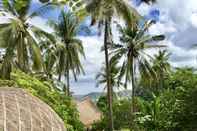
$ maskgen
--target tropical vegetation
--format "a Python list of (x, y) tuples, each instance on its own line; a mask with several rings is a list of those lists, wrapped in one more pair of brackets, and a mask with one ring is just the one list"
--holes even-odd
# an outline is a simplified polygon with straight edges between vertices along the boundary
[(40, 10), (45, 10), (45, 11), (49, 9), (47, 5), (46, 6), (44, 5), (34, 12), (29, 13), (30, 6), (31, 4), (31, 0), (23, 1), (24, 0), (14, 1), (12, 2), (8, 0), (3, 0), (2, 3), (2, 7), (0, 12), (1, 16), (5, 19), (7, 19), (6, 22), (0, 24), (0, 30), (1, 44), (0, 42), (1, 48), (5, 48), (5, 53), (1, 70), (1, 77), (6, 79), (10, 79), (10, 75), (12, 68), (13, 65), (25, 72), (27, 72), (32, 69), (39, 70), (43, 69), (42, 68), (41, 52), (39, 48), (39, 46), (34, 34), (36, 30), (41, 30), (41, 29), (31, 23), (30, 20), (34, 17), (40, 15)]
[[(78, 37), (80, 30), (80, 26), (86, 18), (91, 21), (89, 26), (96, 26), (98, 35), (103, 40), (101, 50), (104, 55), (104, 63), (100, 71), (96, 76), (97, 86), (103, 88), (106, 93), (100, 97), (96, 104), (102, 113), (102, 117), (100, 121), (96, 121), (91, 127), (93, 131), (107, 131), (120, 130), (143, 131), (192, 131), (197, 130), (197, 106), (197, 101), (196, 97), (197, 89), (197, 74), (195, 68), (190, 68), (184, 67), (180, 68), (174, 67), (170, 64), (171, 53), (165, 43), (166, 36), (162, 34), (152, 34), (149, 29), (157, 22), (155, 20), (147, 19), (140, 15), (130, 2), (123, 0), (90, 0), (86, 1), (80, 0), (40, 0), (39, 7), (33, 10), (31, 7), (33, 0), (0, 0), (0, 32), (0, 87), (10, 87), (23, 88), (49, 105), (62, 119), (68, 131), (81, 131), (85, 130), (84, 126), (79, 119), (79, 114), (72, 96), (71, 88), (73, 86), (71, 82), (76, 82), (80, 75), (85, 75), (85, 71), (82, 62), (85, 58), (85, 49), (82, 40)], [(45, 26), (50, 27), (51, 31), (46, 30), (45, 27), (40, 27), (39, 23), (31, 22), (36, 18), (46, 19)], [(124, 90), (131, 93), (129, 97), (118, 97), (117, 95), (119, 90)], [(156, 2), (156, 0), (140, 0), (150, 6)], [(50, 19), (49, 12), (55, 12), (56, 19)], [(150, 53), (153, 49), (156, 53)], [(93, 27), (86, 27), (91, 30)], [(113, 32), (114, 27), (117, 32)], [(118, 36), (118, 40), (113, 38)]]
[(80, 59), (81, 56), (85, 57), (84, 49), (83, 48), (82, 41), (76, 38), (77, 33), (78, 21), (77, 17), (73, 14), (69, 12), (67, 13), (66, 13), (63, 11), (61, 11), (60, 15), (57, 22), (50, 21), (50, 25), (54, 28), (55, 32), (55, 36), (57, 40), (58, 39), (55, 46), (57, 47), (54, 50), (50, 51), (50, 55), (49, 56), (51, 60), (47, 63), (52, 66), (51, 69), (55, 64), (58, 76), (58, 80), (61, 81), (62, 76), (65, 76), (66, 80), (67, 81), (65, 86), (64, 87), (66, 86), (67, 90), (67, 92), (66, 89), (62, 89), (66, 92), (70, 95), (70, 74), (72, 73), (75, 80), (77, 80), (77, 75), (84, 72)]

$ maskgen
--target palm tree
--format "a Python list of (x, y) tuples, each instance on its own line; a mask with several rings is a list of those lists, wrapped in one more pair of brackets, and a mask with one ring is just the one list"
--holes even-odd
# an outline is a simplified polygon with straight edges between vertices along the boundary
[[(3, 60), (1, 71), (1, 77), (6, 79), (10, 79), (10, 75), (13, 63), (13, 60), (15, 60), (17, 65), (21, 70), (26, 72), (30, 70), (30, 65), (34, 66), (32, 68), (37, 70), (41, 70), (42, 66), (42, 59), (40, 49), (38, 48), (38, 44), (36, 39), (34, 36), (34, 31), (37, 30), (41, 30), (31, 23), (30, 21), (33, 17), (39, 15), (41, 11), (42, 12), (48, 10), (50, 5), (48, 4), (43, 6), (34, 12), (30, 13), (29, 14), (30, 3), (31, 5), (31, 0), (19, 0), (15, 1), (7, 0), (2, 0), (1, 3), (2, 8), (1, 6), (0, 14), (2, 18), (7, 20), (6, 22), (2, 23), (0, 23), (0, 34), (1, 40), (0, 44), (1, 48), (5, 49), (4, 62)], [(33, 61), (29, 61), (30, 58)], [(16, 57), (16, 59), (12, 59)]]
[(152, 67), (155, 72), (156, 72), (157, 80), (158, 78), (158, 83), (157, 87), (160, 87), (158, 88), (163, 89), (164, 87), (164, 78), (166, 75), (167, 74), (170, 72), (170, 65), (168, 61), (169, 59), (170, 54), (165, 50), (161, 51), (158, 51), (160, 52), (156, 55), (154, 55), (153, 61), (153, 65)]
[[(114, 61), (110, 60), (109, 62), (110, 70), (111, 85), (113, 88), (111, 89), (115, 88), (114, 87), (119, 89), (120, 85), (123, 86), (123, 83), (118, 81), (118, 74), (120, 69), (121, 68), (117, 66), (117, 62), (119, 61)], [(97, 83), (96, 84), (97, 87), (101, 85), (104, 85), (104, 89), (107, 89), (107, 82), (106, 69), (104, 65), (101, 69), (101, 70), (96, 76)], [(114, 93), (114, 92), (112, 89), (113, 95)]]
[(55, 75), (54, 65), (55, 67), (55, 62), (57, 57), (56, 56), (56, 51), (57, 47), (56, 43), (57, 43), (56, 37), (52, 34), (51, 33), (43, 32), (39, 30), (36, 30), (35, 32), (35, 36), (39, 37), (39, 48), (41, 49), (43, 60), (43, 72), (39, 72), (43, 74), (41, 75), (48, 78), (47, 79), (53, 80), (52, 79), (54, 73)]
[[(76, 38), (77, 33), (78, 21), (76, 17), (71, 13), (70, 12), (66, 13), (63, 11), (62, 11), (58, 19), (58, 22), (50, 22), (50, 25), (54, 27), (55, 31), (56, 31), (55, 34), (59, 40), (56, 45), (56, 48), (53, 54), (55, 54), (56, 58), (56, 64), (58, 76), (58, 80), (61, 81), (61, 77), (63, 74), (66, 78), (67, 93), (69, 94), (70, 90), (70, 70), (75, 80), (77, 80), (77, 75), (84, 73), (84, 72), (80, 59), (81, 56), (85, 57), (84, 49), (83, 48), (82, 41)], [(65, 88), (64, 91), (66, 92)]]
[(147, 74), (141, 74), (140, 82), (139, 83), (141, 87), (146, 88), (148, 87), (149, 88), (157, 95), (164, 87), (165, 76), (169, 74), (170, 70), (171, 67), (169, 62), (168, 61), (170, 55), (167, 50), (160, 50), (157, 55), (156, 53), (152, 59), (151, 64), (152, 62), (151, 68), (155, 73), (155, 75), (153, 76), (147, 76)]
[(151, 36), (147, 34), (147, 31), (150, 26), (155, 22), (151, 21), (150, 21), (145, 23), (143, 26), (138, 26), (138, 28), (134, 28), (134, 29), (126, 27), (123, 27), (119, 26), (119, 28), (121, 35), (120, 40), (123, 44), (114, 44), (113, 47), (113, 54), (114, 54), (111, 59), (118, 60), (118, 61), (123, 60), (119, 75), (119, 80), (120, 80), (124, 78), (125, 82), (125, 87), (127, 87), (128, 82), (131, 82), (132, 86), (132, 97), (133, 105), (132, 109), (134, 113), (135, 109), (134, 104), (135, 102), (135, 92), (136, 86), (135, 79), (137, 74), (136, 73), (136, 69), (138, 69), (139, 73), (144, 73), (148, 75), (154, 75), (154, 71), (152, 69), (151, 71), (151, 66), (149, 61), (151, 58), (151, 56), (145, 52), (148, 49), (158, 47), (164, 47), (163, 45), (159, 45), (151, 44), (149, 43), (156, 41), (160, 41), (164, 39), (165, 38), (163, 35), (159, 35)]
[(122, 16), (122, 17), (130, 27), (133, 26), (136, 20), (139, 16), (136, 10), (131, 7), (125, 0), (91, 0), (87, 2), (87, 12), (91, 13), (92, 21), (91, 25), (93, 25), (97, 22), (100, 28), (103, 24), (104, 26), (104, 42), (105, 62), (106, 70), (107, 90), (108, 101), (109, 115), (109, 125), (110, 131), (114, 130), (113, 129), (113, 119), (112, 100), (112, 90), (110, 74), (109, 57), (108, 48), (111, 43), (112, 45), (112, 43), (111, 22), (114, 15)]

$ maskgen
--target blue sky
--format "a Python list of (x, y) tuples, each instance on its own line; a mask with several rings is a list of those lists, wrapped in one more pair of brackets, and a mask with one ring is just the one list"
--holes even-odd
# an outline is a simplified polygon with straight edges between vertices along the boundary
[[(197, 67), (197, 50), (191, 48), (192, 44), (197, 44), (197, 0), (160, 0), (155, 4), (151, 6), (144, 4), (139, 4), (141, 0), (134, 0), (135, 2), (130, 3), (139, 11), (141, 15), (145, 17), (145, 19), (153, 19), (158, 22), (150, 28), (149, 33), (152, 34), (165, 34), (167, 37), (167, 39), (161, 43), (168, 45), (168, 50), (172, 53), (170, 60), (172, 66), (177, 67), (188, 66)], [(100, 48), (103, 43), (102, 36), (98, 36), (97, 33), (96, 27), (89, 28), (90, 22), (90, 18), (87, 18), (80, 26), (79, 38), (83, 41), (86, 54), (86, 59), (82, 60), (85, 70), (86, 74), (84, 76), (80, 76), (78, 82), (76, 83), (72, 81), (71, 85), (73, 90), (75, 94), (86, 94), (90, 92), (103, 91), (103, 88), (95, 88), (95, 76), (99, 71), (101, 67), (104, 60), (104, 56), (102, 52), (100, 52)], [(52, 31), (50, 28), (45, 25), (46, 18), (41, 18), (37, 17), (31, 22), (45, 28), (45, 30)], [(58, 14), (58, 10), (47, 13), (50, 14), (47, 18), (56, 19)], [(40, 6), (38, 0), (34, 0), (32, 4), (32, 11)], [(115, 26), (113, 24), (114, 35), (115, 40), (119, 39), (118, 38), (118, 34), (115, 30)], [(152, 50), (148, 52), (151, 54), (157, 53), (157, 50)]]

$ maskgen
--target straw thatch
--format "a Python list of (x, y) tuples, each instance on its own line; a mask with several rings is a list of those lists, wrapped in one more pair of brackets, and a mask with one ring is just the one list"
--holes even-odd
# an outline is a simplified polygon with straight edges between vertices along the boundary
[(60, 118), (50, 107), (39, 99), (33, 96), (22, 89), (16, 88), (4, 87), (6, 88), (0, 88), (0, 131), (66, 131), (63, 121)]
[(101, 112), (97, 107), (92, 101), (89, 97), (86, 97), (85, 99), (79, 102), (78, 100), (77, 104), (77, 108), (79, 112), (79, 116), (80, 116), (79, 118), (82, 123), (87, 127), (90, 128), (93, 123), (101, 120), (102, 113)]

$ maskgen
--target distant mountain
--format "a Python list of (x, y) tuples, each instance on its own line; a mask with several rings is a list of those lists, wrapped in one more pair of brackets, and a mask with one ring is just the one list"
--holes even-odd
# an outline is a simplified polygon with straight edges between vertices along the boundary
[[(86, 95), (76, 95), (72, 96), (75, 97), (73, 98), (79, 101), (81, 101), (85, 98), (88, 97), (92, 99), (92, 101), (96, 102), (99, 98), (100, 96), (104, 96), (105, 94), (106, 93), (97, 92), (94, 92), (90, 93)], [(131, 98), (132, 91), (130, 90), (125, 90), (117, 92), (117, 94), (118, 98), (122, 99), (127, 98)]]
[(99, 98), (101, 96), (105, 95), (105, 93), (97, 92), (93, 92), (91, 93), (90, 93), (86, 95), (75, 95), (73, 96), (76, 100), (81, 101), (85, 98), (88, 97), (92, 99), (92, 101), (96, 102)]

